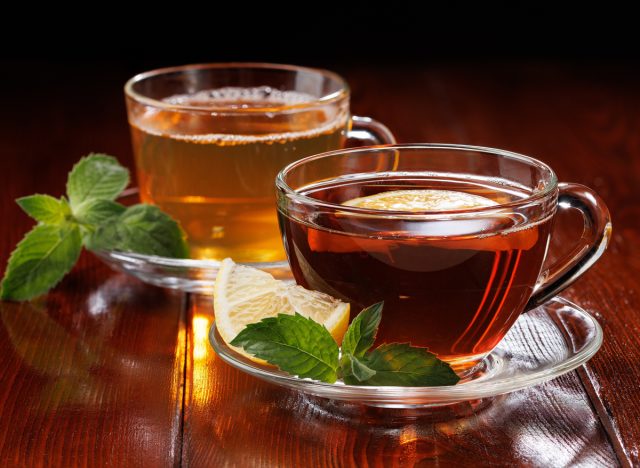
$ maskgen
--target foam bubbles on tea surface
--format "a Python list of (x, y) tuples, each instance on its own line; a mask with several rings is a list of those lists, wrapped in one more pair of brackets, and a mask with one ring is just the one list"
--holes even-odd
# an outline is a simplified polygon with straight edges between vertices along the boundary
[(245, 88), (239, 87), (225, 87), (216, 89), (204, 90), (188, 94), (179, 94), (164, 98), (163, 102), (174, 105), (182, 105), (198, 107), (222, 107), (232, 109), (238, 109), (257, 108), (273, 106), (287, 106), (306, 103), (316, 100), (314, 96), (296, 91), (283, 91), (267, 86)]
[[(161, 99), (166, 104), (198, 108), (201, 112), (182, 112), (149, 106), (133, 124), (150, 134), (193, 143), (226, 146), (250, 145), (255, 143), (274, 144), (286, 144), (302, 139), (311, 139), (343, 131), (348, 118), (346, 109), (317, 109), (312, 106), (288, 114), (280, 113), (278, 108), (316, 102), (317, 98), (310, 94), (288, 90), (281, 90), (267, 86), (255, 87), (226, 87), (198, 91), (194, 93), (177, 94)], [(236, 114), (245, 110), (249, 111), (240, 119)], [(252, 113), (252, 108), (258, 112)]]

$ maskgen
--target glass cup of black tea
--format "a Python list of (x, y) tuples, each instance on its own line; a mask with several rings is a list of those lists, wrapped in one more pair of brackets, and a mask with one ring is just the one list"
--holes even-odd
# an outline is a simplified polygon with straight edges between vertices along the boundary
[[(531, 157), (497, 149), (458, 145), (430, 144), (409, 144), (337, 150), (301, 159), (285, 167), (276, 177), (278, 218), (285, 247), (296, 282), (308, 288), (322, 291), (352, 303), (353, 312), (382, 300), (385, 308), (376, 343), (406, 342), (428, 348), (459, 371), (469, 370), (493, 350), (523, 311), (535, 308), (571, 284), (601, 256), (610, 238), (611, 226), (608, 209), (597, 194), (583, 185), (559, 183), (551, 167)], [(574, 247), (554, 256), (554, 262), (546, 262), (555, 215), (576, 209), (584, 219)]]

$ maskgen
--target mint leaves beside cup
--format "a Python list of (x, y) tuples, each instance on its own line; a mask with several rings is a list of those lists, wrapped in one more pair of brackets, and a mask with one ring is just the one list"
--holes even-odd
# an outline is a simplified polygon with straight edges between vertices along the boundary
[(333, 384), (340, 377), (346, 384), (357, 385), (411, 386), (440, 386), (457, 384), (459, 378), (449, 365), (424, 348), (413, 347), (406, 343), (384, 344), (371, 351), (382, 316), (383, 303), (377, 303), (365, 309), (352, 321), (343, 338), (341, 351), (326, 328), (320, 324), (299, 314), (291, 315), (281, 314), (248, 325), (231, 341), (231, 345), (243, 348), (246, 352), (300, 378), (309, 378)]
[(0, 293), (1, 299), (26, 300), (46, 292), (58, 283), (75, 264), (79, 256), (83, 245), (90, 250), (117, 250), (179, 258), (188, 257), (188, 250), (184, 234), (178, 223), (155, 206), (142, 204), (126, 207), (114, 201), (129, 183), (129, 171), (112, 156), (92, 153), (79, 161), (69, 174), (66, 189), (68, 197), (55, 198), (49, 195), (37, 194), (17, 199), (18, 205), (38, 223), (21, 241), (11, 255), (2, 282)]

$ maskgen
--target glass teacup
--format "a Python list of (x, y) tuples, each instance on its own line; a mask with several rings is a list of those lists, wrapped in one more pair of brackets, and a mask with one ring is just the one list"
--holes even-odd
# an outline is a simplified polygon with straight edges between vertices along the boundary
[[(296, 281), (308, 288), (319, 290), (352, 303), (354, 312), (381, 300), (386, 304), (376, 343), (406, 342), (427, 348), (460, 370), (472, 367), (498, 344), (522, 312), (543, 303), (573, 282), (601, 256), (610, 238), (611, 226), (608, 209), (595, 192), (579, 184), (559, 184), (551, 167), (531, 157), (496, 149), (458, 145), (414, 144), (340, 150), (312, 156), (290, 164), (276, 176), (279, 222), (286, 251)], [(547, 270), (542, 271), (556, 214), (569, 208), (577, 208), (584, 217), (584, 228), (578, 244)]]
[(295, 66), (245, 63), (189, 65), (155, 70), (136, 75), (126, 83), (125, 90), (140, 196), (143, 202), (155, 204), (180, 222), (186, 233), (193, 258), (220, 260), (229, 256), (240, 262), (270, 262), (284, 260), (285, 256), (280, 239), (273, 203), (273, 179), (282, 167), (300, 158), (325, 151), (341, 148), (347, 138), (358, 138), (370, 143), (394, 143), (393, 137), (386, 127), (370, 119), (350, 115), (348, 86), (344, 79), (333, 72)]

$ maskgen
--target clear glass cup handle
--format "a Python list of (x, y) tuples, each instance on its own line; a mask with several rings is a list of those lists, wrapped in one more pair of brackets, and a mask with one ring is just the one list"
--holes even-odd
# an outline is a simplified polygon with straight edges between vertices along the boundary
[(351, 116), (352, 128), (347, 133), (347, 138), (366, 144), (378, 145), (383, 144), (395, 144), (396, 142), (395, 138), (391, 131), (383, 124), (369, 117)]
[(596, 262), (604, 252), (610, 239), (612, 227), (608, 209), (601, 198), (591, 189), (583, 185), (571, 183), (559, 183), (558, 210), (577, 209), (582, 213), (584, 221), (584, 227), (582, 235), (577, 245), (548, 269), (543, 271), (531, 297), (526, 306), (525, 311), (530, 310), (549, 300), (570, 285)]

